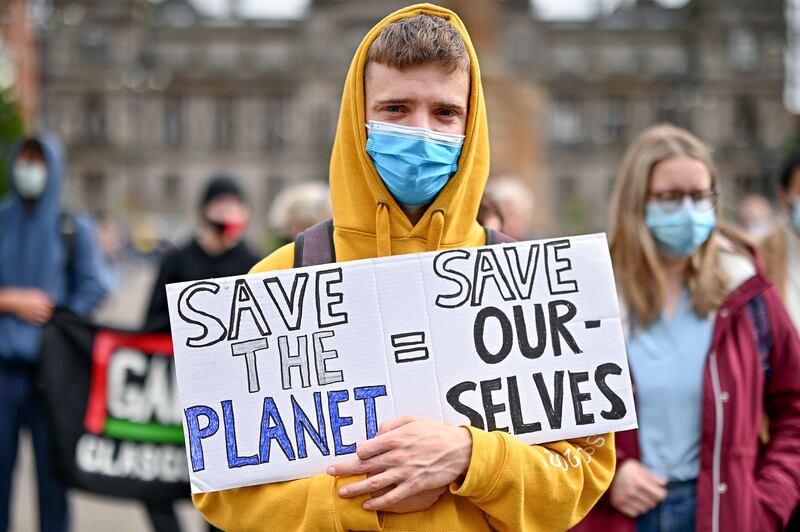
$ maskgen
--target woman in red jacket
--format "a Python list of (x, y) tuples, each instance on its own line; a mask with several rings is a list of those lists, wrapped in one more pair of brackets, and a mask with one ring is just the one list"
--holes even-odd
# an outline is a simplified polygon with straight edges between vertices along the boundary
[[(617, 433), (617, 471), (608, 493), (576, 530), (617, 531), (767, 531), (783, 529), (800, 496), (800, 341), (774, 289), (764, 278), (748, 246), (730, 232), (718, 228), (718, 180), (708, 149), (692, 134), (667, 124), (647, 129), (631, 145), (623, 161), (613, 200), (611, 252), (623, 308), (627, 309), (626, 327), (628, 355), (636, 392), (639, 430)], [(765, 419), (769, 420), (769, 441), (764, 445), (758, 435)]]

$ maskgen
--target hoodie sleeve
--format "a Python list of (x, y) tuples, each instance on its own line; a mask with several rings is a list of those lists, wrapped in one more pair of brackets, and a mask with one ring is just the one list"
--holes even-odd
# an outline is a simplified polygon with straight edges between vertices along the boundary
[[(352, 530), (381, 530), (381, 520), (378, 512), (363, 510), (362, 505), (368, 496), (346, 499), (338, 497), (338, 489), (344, 485), (365, 479), (364, 475), (341, 478), (335, 478), (322, 473), (313, 477), (284, 482), (193, 495), (193, 503), (209, 522), (221, 529), (231, 532), (261, 531), (266, 528), (284, 531), (323, 530), (341, 531)], [(250, 273), (263, 272), (291, 268), (293, 264), (293, 243), (279, 249), (253, 267)]]
[(107, 294), (108, 288), (103, 281), (101, 270), (102, 266), (93, 227), (88, 220), (76, 216), (76, 227), (71, 288), (66, 301), (66, 306), (74, 312), (82, 316), (86, 317), (100, 304)]
[(771, 326), (773, 345), (771, 354), (772, 374), (766, 381), (765, 400), (766, 413), (769, 419), (769, 441), (765, 449), (756, 474), (757, 488), (763, 507), (773, 513), (785, 526), (800, 499), (800, 493), (797, 481), (800, 476), (800, 455), (796, 452), (800, 445), (800, 339), (775, 289), (771, 287), (764, 294)]
[(453, 494), (469, 498), (471, 502), (484, 511), (491, 526), (500, 531), (566, 530), (580, 521), (601, 497), (613, 478), (615, 466), (614, 435), (610, 434), (580, 438), (538, 445), (525, 445), (504, 432), (488, 432), (468, 426), (473, 438), (473, 450), (468, 472), (461, 483), (454, 483), (449, 487)]

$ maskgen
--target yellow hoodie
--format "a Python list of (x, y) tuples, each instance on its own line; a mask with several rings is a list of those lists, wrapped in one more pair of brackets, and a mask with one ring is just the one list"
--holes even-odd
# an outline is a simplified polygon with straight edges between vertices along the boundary
[[(489, 170), (488, 126), (477, 58), (463, 23), (453, 12), (427, 3), (401, 9), (382, 20), (364, 38), (353, 59), (346, 80), (330, 168), (336, 257), (341, 261), (485, 244), (485, 233), (475, 219)], [(323, 474), (293, 481), (193, 495), (195, 505), (211, 523), (227, 531), (320, 531), (375, 530), (398, 531), (552, 531), (568, 529), (588, 512), (610, 483), (615, 467), (613, 435), (526, 446), (504, 432), (489, 432), (469, 427), (474, 442), (470, 465), (463, 481), (454, 483), (428, 511), (403, 514), (363, 510), (364, 497), (343, 500), (337, 493), (340, 486), (363, 479), (362, 475), (337, 479)], [(471, 87), (466, 135), (457, 173), (453, 176), (418, 223), (413, 226), (383, 184), (365, 150), (364, 66), (369, 46), (385, 26), (400, 19), (424, 13), (445, 18), (459, 31), (469, 51)], [(293, 244), (288, 244), (257, 264), (252, 273), (293, 267)]]

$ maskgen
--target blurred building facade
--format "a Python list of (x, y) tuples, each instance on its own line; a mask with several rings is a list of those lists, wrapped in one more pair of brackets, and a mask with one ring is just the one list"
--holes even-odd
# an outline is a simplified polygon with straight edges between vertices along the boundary
[[(242, 180), (260, 217), (286, 182), (325, 180), (344, 78), (355, 47), (372, 24), (403, 3), (396, 0), (314, 0), (302, 19), (286, 21), (245, 19), (233, 0), (227, 17), (205, 17), (187, 0), (116, 0), (53, 0), (41, 32), (42, 121), (65, 137), (71, 158), (67, 194), (72, 203), (135, 221), (146, 212), (163, 221), (167, 233), (193, 214), (200, 188), (211, 175), (223, 171)], [(563, 23), (539, 21), (527, 0), (449, 1), (463, 16), (474, 37), (481, 61), (490, 120), (493, 175), (517, 175), (530, 184), (536, 195), (536, 223), (545, 229), (582, 230), (604, 228), (611, 183), (624, 147), (638, 131), (660, 120), (689, 127), (714, 146), (729, 198), (761, 189), (793, 124), (783, 105), (784, 14), (782, 2), (775, 0), (694, 0), (680, 9), (668, 9), (646, 0), (585, 22)]]
[(39, 80), (37, 66), (37, 58), (33, 18), (32, 13), (25, 0), (3, 0), (3, 5), (0, 11), (0, 92), (7, 91), (9, 95), (20, 107), (25, 124), (33, 124), (38, 113)]

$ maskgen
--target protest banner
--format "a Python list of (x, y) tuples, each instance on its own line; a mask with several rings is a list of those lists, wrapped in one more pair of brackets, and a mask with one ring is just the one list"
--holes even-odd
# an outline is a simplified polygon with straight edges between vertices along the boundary
[(65, 485), (104, 495), (165, 503), (189, 496), (188, 473), (174, 372), (170, 335), (128, 331), (101, 327), (88, 322), (65, 310), (58, 310), (44, 330), (37, 384), (40, 391), (46, 416), (51, 427), (55, 471)]
[(605, 235), (588, 236), (396, 256), (227, 278), (172, 284), (167, 289), (192, 491), (204, 492), (310, 476), (355, 452), (357, 442), (374, 436), (381, 422), (405, 415), (417, 415), (454, 424), (469, 424), (483, 429), (506, 431), (528, 444), (635, 428), (636, 420), (615, 286)]

